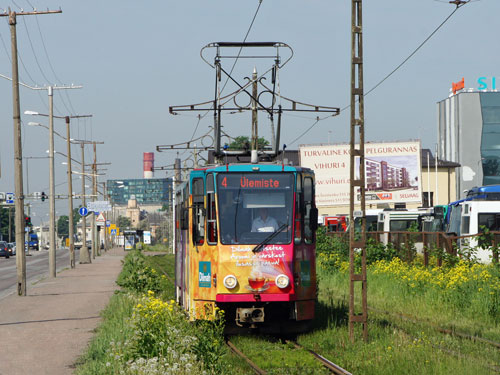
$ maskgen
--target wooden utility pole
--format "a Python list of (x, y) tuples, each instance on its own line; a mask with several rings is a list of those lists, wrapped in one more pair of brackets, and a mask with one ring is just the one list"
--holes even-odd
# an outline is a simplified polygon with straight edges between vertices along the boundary
[(9, 21), (11, 37), (11, 44), (12, 56), (11, 55), (12, 66), (13, 109), (14, 131), (14, 143), (15, 197), (15, 221), (16, 233), (15, 237), (17, 246), (16, 256), (18, 287), (18, 295), (22, 296), (26, 296), (26, 262), (25, 253), (23, 248), (25, 232), (24, 201), (22, 165), (22, 152), (21, 135), (20, 112), (19, 80), (18, 67), (17, 40), (16, 23), (17, 25), (17, 16), (34, 15), (57, 13), (62, 13), (62, 11), (45, 11), (21, 12), (17, 13), (10, 10), (9, 7), (8, 13), (0, 14), (0, 17), (9, 16)]
[[(97, 190), (97, 185), (96, 176), (97, 172), (96, 157), (96, 144), (94, 141), (93, 146), (93, 155), (94, 155), (92, 167), (92, 190), (93, 192), (92, 201), (96, 202)], [(97, 254), (96, 233), (96, 222), (95, 211), (92, 214), (92, 227), (91, 231), (92, 235), (92, 257), (94, 260)]]
[(15, 209), (16, 243), (19, 251), (16, 251), (17, 274), (18, 282), (18, 295), (22, 296), (26, 296), (26, 262), (25, 253), (23, 248), (25, 231), (24, 230), (25, 226), (24, 209), (24, 199), (22, 169), (22, 152), (21, 135), (20, 112), (19, 80), (18, 69), (17, 36), (16, 30), (17, 16), (36, 15), (55, 13), (62, 13), (62, 11), (52, 11), (12, 12), (9, 6), (8, 12), (0, 15), (0, 17), (8, 16), (11, 36), (12, 85), (13, 95), (13, 110), (14, 132), (14, 149)]
[[(79, 264), (86, 264), (91, 263), (91, 259), (87, 245), (86, 240), (86, 215), (82, 215), (82, 245), (80, 249)], [(85, 142), (81, 142), (81, 160), (82, 160), (81, 164), (82, 174), (82, 207), (86, 207), (85, 192), (85, 154), (84, 150), (85, 146)]]
[[(367, 322), (367, 288), (366, 265), (366, 228), (365, 205), (365, 185), (364, 122), (364, 104), (362, 34), (362, 0), (352, 0), (351, 51), (351, 99), (350, 106), (351, 110), (350, 133), (350, 227), (349, 235), (350, 241), (350, 290), (349, 313), (349, 335), (352, 342), (354, 342), (354, 323), (363, 323), (363, 337), (366, 341), (368, 337)], [(362, 312), (356, 311), (355, 300), (355, 282), (361, 282), (362, 302)], [(355, 266), (356, 253), (361, 255), (361, 273), (356, 273)], [(356, 216), (361, 220), (361, 233), (356, 233), (354, 222)], [(355, 215), (355, 204), (357, 194), (360, 201), (360, 209)], [(359, 176), (356, 175), (356, 157), (359, 157)], [(360, 148), (355, 148), (358, 142)]]

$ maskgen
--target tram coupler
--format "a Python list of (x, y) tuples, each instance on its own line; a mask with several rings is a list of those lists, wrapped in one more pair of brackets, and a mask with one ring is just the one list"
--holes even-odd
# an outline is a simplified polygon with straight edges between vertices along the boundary
[(258, 308), (252, 307), (250, 308), (236, 308), (236, 318), (235, 320), (237, 325), (241, 327), (243, 323), (260, 323), (264, 322), (265, 312), (263, 307)]

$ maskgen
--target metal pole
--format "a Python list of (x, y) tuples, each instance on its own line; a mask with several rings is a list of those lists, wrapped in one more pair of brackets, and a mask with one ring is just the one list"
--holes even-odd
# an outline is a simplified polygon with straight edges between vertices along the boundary
[(16, 26), (16, 12), (11, 12), (9, 7), (9, 22), (11, 34), (12, 66), (13, 113), (14, 127), (14, 154), (15, 186), (15, 236), (17, 247), (20, 251), (16, 251), (17, 276), (18, 286), (18, 295), (22, 296), (26, 296), (26, 261), (24, 249), (24, 212), (23, 178), (22, 169), (22, 150), (21, 135), (20, 112), (19, 82), (18, 69), (17, 41)]
[(50, 214), (49, 216), (50, 220), (49, 225), (49, 275), (54, 278), (56, 277), (56, 251), (55, 220), (55, 188), (54, 165), (54, 139), (53, 116), (53, 91), (52, 86), (48, 86), (49, 110), (49, 210)]
[(72, 176), (71, 151), (70, 132), (70, 117), (66, 115), (65, 120), (66, 124), (67, 144), (67, 163), (68, 185), (68, 212), (69, 210), (68, 223), (69, 228), (68, 231), (69, 242), (70, 258), (70, 267), (75, 268), (74, 238), (74, 231), (73, 208), (73, 199)]
[[(93, 194), (92, 201), (96, 200), (97, 189), (96, 182), (96, 145), (97, 144), (93, 143), (94, 161), (93, 160), (92, 171), (92, 188)], [(92, 239), (92, 257), (94, 260), (97, 254), (96, 243), (96, 221), (95, 212), (93, 212), (92, 215), (91, 225), (92, 225), (91, 229)]]
[[(82, 218), (82, 245), (80, 251), (80, 264), (84, 264), (91, 263), (91, 259), (89, 253), (86, 242), (86, 214)], [(81, 146), (81, 154), (82, 160), (81, 164), (82, 168), (82, 207), (85, 207), (86, 203), (85, 198), (85, 166), (84, 147), (85, 145), (82, 141)]]
[[(350, 247), (350, 289), (349, 312), (349, 335), (352, 342), (354, 342), (354, 323), (361, 323), (363, 327), (363, 337), (366, 342), (368, 338), (367, 319), (367, 287), (366, 264), (366, 240), (365, 191), (366, 183), (365, 179), (364, 116), (364, 95), (362, 26), (362, 0), (352, 0), (351, 48), (351, 103), (350, 136), (350, 222), (354, 224), (354, 212), (356, 196), (359, 190), (360, 205), (361, 232), (356, 234), (353, 225), (349, 231)], [(362, 313), (357, 313), (355, 307), (355, 282), (361, 282), (361, 295)], [(357, 252), (361, 252), (361, 273), (356, 273), (355, 266), (355, 258)], [(356, 176), (356, 156), (359, 156), (359, 180)], [(359, 137), (359, 148), (356, 148), (356, 133)]]

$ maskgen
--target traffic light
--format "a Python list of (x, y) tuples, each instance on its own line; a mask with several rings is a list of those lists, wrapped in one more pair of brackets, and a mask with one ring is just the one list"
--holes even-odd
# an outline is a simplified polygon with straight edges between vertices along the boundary
[(25, 216), (25, 225), (26, 227), (31, 226), (32, 226), (31, 219), (31, 217), (27, 216)]
[(43, 191), (41, 194), (41, 201), (44, 202), (47, 197), (47, 196)]

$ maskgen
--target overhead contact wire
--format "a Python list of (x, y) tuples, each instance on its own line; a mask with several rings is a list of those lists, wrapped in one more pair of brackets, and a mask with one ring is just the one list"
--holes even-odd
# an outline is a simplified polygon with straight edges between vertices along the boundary
[[(447, 22), (457, 11), (457, 10), (470, 1), (470, 0), (465, 3), (457, 5), (451, 14), (447, 16), (443, 22), (425, 39), (416, 49), (395, 68), (373, 87), (364, 94), (364, 98), (371, 93), (389, 78), (397, 71), (417, 53)], [(331, 116), (328, 116), (324, 118), (317, 120), (303, 133), (293, 141), (289, 144), (292, 144), (306, 134), (320, 121), (322, 121)], [(340, 109), (339, 114), (350, 107), (350, 104)]]

